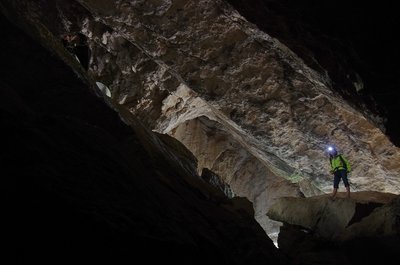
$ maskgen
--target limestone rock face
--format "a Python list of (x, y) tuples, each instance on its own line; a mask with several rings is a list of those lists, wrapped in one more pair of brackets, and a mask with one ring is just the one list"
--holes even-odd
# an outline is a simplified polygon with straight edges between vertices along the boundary
[(399, 205), (400, 199), (398, 195), (388, 193), (370, 192), (357, 192), (352, 194), (352, 199), (340, 198), (333, 200), (328, 195), (323, 195), (306, 198), (282, 197), (272, 206), (268, 212), (268, 216), (274, 220), (280, 221), (284, 223), (300, 226), (313, 232), (317, 236), (329, 240), (342, 241), (364, 236), (387, 236), (400, 235)]
[[(106, 99), (113, 108), (126, 111), (140, 120), (148, 128), (162, 134), (168, 134), (184, 144), (198, 160), (198, 174), (206, 168), (216, 173), (230, 186), (235, 194), (248, 198), (253, 203), (256, 218), (266, 231), (276, 231), (276, 223), (271, 222), (265, 214), (277, 198), (284, 196), (309, 196), (330, 192), (332, 184), (327, 157), (324, 152), (327, 144), (335, 143), (349, 160), (353, 168), (350, 178), (353, 191), (371, 190), (400, 194), (400, 152), (380, 129), (381, 125), (377, 119), (364, 116), (331, 90), (329, 79), (311, 69), (287, 47), (243, 18), (227, 2), (202, 0), (96, 1), (87, 0), (67, 1), (18, 1), (7, 1), (43, 43), (56, 43), (49, 48), (70, 64), (75, 71), (96, 88), (99, 83)], [(88, 71), (84, 71), (78, 63), (70, 58), (61, 45), (57, 45), (61, 32), (76, 30), (86, 36), (90, 55)]]
[[(269, 209), (268, 216), (273, 219), (285, 223), (279, 232), (278, 243), (280, 250), (292, 258), (293, 264), (332, 264), (339, 261), (343, 264), (378, 264), (382, 258), (389, 264), (396, 264), (399, 258), (400, 238), (400, 196), (395, 194), (375, 192), (357, 192), (352, 194), (352, 199), (345, 198), (343, 193), (333, 201), (326, 195), (304, 198), (297, 198), (291, 197), (281, 198)], [(336, 257), (333, 262), (331, 257)]]
[[(400, 40), (392, 37), (396, 34), (399, 21), (394, 1), (382, 4), (365, 2), (359, 3), (342, 0), (326, 0), (322, 1), (304, 0), (291, 1), (273, 0), (227, 0), (247, 19), (255, 24), (265, 32), (282, 42), (303, 59), (306, 64), (331, 79), (333, 89), (342, 95), (351, 104), (364, 112), (370, 117), (375, 115), (384, 117), (382, 128), (396, 146), (400, 147), (400, 125), (398, 121), (400, 106), (396, 101), (400, 96), (397, 66), (400, 56), (397, 50), (400, 45)], [(382, 50), (386, 51), (384, 53), (378, 52)], [(371, 17), (375, 17), (372, 22)]]
[(118, 115), (126, 115), (123, 109), (118, 113), (111, 109), (99, 98), (60, 60), (54, 56), (0, 15), (0, 27), (4, 35), (0, 45), (3, 69), (0, 85), (0, 126), (2, 133), (0, 153), (1, 165), (3, 207), (2, 212), (4, 231), (1, 238), (8, 243), (3, 246), (1, 264), (96, 264), (100, 265), (111, 264), (196, 264), (230, 265), (287, 264), (255, 219), (252, 204), (245, 198), (228, 199), (223, 193), (205, 182), (197, 175), (196, 160), (182, 144), (170, 136), (153, 133), (132, 116), (124, 117), (130, 121), (131, 127), (124, 124)]

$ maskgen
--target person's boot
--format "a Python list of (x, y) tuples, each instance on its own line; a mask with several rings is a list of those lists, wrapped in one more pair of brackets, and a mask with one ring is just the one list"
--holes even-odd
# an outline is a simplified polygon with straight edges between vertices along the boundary
[(336, 199), (335, 198), (337, 192), (337, 188), (334, 188), (332, 193), (331, 198), (332, 201)]
[(348, 187), (350, 186), (346, 187), (347, 194), (347, 198), (350, 198), (350, 187)]

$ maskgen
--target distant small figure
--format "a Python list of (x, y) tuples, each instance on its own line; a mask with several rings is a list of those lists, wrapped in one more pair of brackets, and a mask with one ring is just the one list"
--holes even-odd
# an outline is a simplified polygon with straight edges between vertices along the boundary
[(348, 180), (348, 174), (351, 170), (350, 164), (346, 158), (341, 154), (338, 153), (336, 148), (332, 146), (329, 146), (328, 149), (330, 163), (331, 169), (329, 173), (334, 174), (333, 191), (331, 198), (334, 199), (336, 195), (338, 188), (340, 180), (342, 180), (345, 186), (347, 193), (347, 197), (350, 198), (350, 186)]

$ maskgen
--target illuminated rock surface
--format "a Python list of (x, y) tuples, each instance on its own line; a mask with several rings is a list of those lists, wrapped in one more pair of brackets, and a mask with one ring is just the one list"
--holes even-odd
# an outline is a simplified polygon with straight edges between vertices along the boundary
[(340, 194), (333, 202), (327, 194), (308, 198), (297, 198), (291, 197), (281, 198), (269, 209), (268, 216), (272, 219), (283, 222), (278, 239), (279, 249), (290, 256), (293, 264), (333, 264), (339, 261), (343, 264), (353, 264), (357, 262), (361, 264), (379, 264), (383, 258), (387, 264), (397, 264), (399, 259), (400, 237), (400, 196), (394, 194), (374, 192), (357, 192), (352, 194), (352, 199), (345, 198), (345, 194)]

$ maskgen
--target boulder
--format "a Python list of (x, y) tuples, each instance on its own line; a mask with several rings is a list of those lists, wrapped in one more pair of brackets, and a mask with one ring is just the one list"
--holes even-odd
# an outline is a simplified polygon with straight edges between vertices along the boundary
[(374, 264), (383, 258), (382, 253), (385, 253), (384, 257), (385, 261), (394, 262), (399, 260), (400, 238), (400, 196), (395, 194), (365, 191), (352, 193), (351, 198), (346, 198), (344, 193), (340, 193), (334, 200), (328, 195), (324, 195), (307, 198), (299, 198), (289, 197), (281, 198), (272, 206), (267, 214), (272, 219), (283, 223), (278, 238), (278, 245), (281, 251), (290, 256), (295, 263), (300, 261), (305, 264), (331, 264), (339, 262), (343, 264)]

